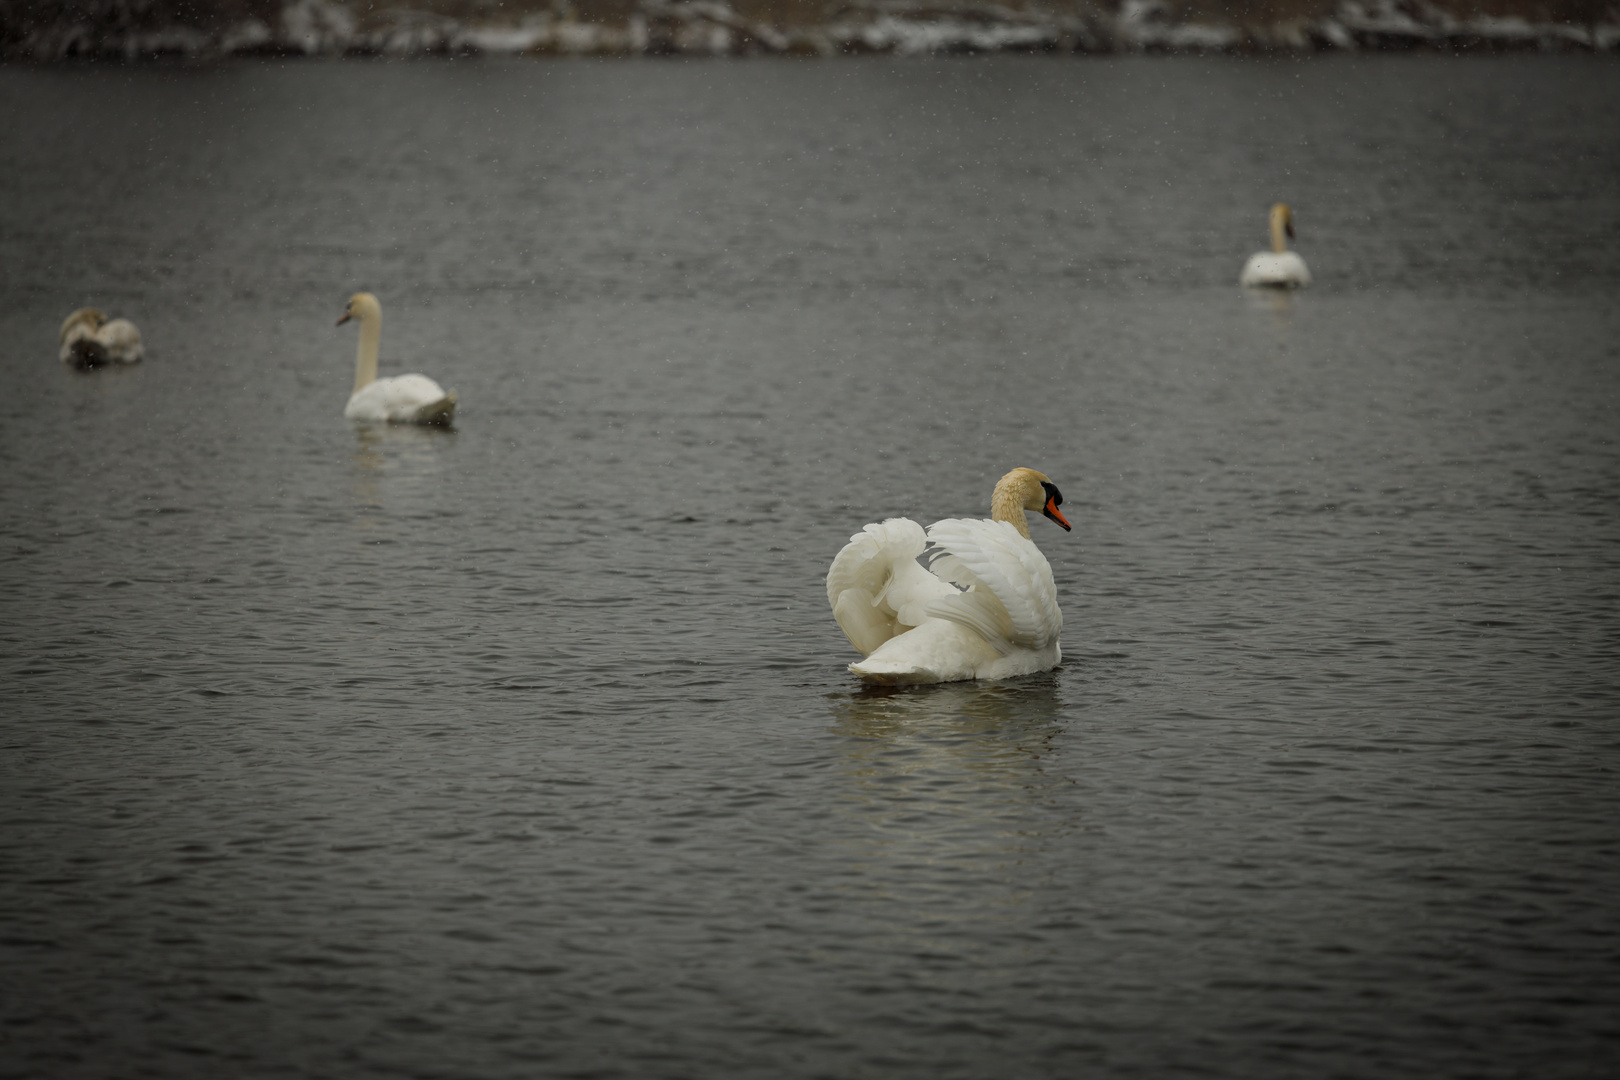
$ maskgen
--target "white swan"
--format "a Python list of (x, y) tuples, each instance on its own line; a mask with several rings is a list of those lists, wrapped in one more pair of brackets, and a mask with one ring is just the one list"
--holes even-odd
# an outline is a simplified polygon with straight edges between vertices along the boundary
[[(1070, 525), (1059, 510), (1063, 497), (1045, 475), (1024, 467), (1008, 472), (993, 489), (991, 519), (944, 519), (925, 529), (906, 517), (865, 526), (836, 557), (827, 575), (828, 597), (838, 624), (866, 659), (848, 667), (868, 682), (895, 685), (1012, 677), (1050, 669), (1061, 661), (1059, 638), (1062, 622), (1051, 566), (1030, 538), (1025, 511), (1038, 511), (1069, 531)], [(918, 561), (930, 543), (932, 562), (927, 568)]]
[(1246, 262), (1239, 281), (1243, 286), (1263, 286), (1287, 288), (1305, 287), (1311, 283), (1311, 276), (1303, 260), (1298, 254), (1287, 249), (1287, 239), (1295, 236), (1290, 208), (1286, 204), (1278, 203), (1271, 208), (1269, 219), (1272, 245), (1272, 252), (1256, 252)]
[(114, 364), (135, 364), (143, 359), (144, 351), (139, 331), (129, 320), (121, 318), (110, 320), (97, 308), (80, 308), (71, 313), (61, 324), (59, 360), (79, 370), (87, 370)]
[(441, 425), (448, 426), (452, 421), (457, 398), (453, 391), (446, 392), (432, 379), (417, 373), (378, 379), (377, 372), (381, 327), (380, 303), (373, 294), (361, 292), (351, 297), (337, 326), (356, 318), (361, 321), (354, 390), (344, 411), (345, 417), (352, 420)]

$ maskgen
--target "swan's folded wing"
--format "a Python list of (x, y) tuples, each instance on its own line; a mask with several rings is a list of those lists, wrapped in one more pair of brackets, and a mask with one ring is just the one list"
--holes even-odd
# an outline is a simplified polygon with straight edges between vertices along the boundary
[(969, 590), (937, 598), (928, 604), (926, 614), (956, 622), (974, 630), (1004, 656), (1014, 648), (1043, 649), (1058, 639), (1063, 621), (1049, 562), (1032, 541), (1020, 535), (1011, 523), (979, 519), (944, 519), (928, 529), (929, 541), (946, 553), (934, 561), (933, 573)]
[(396, 422), (422, 422), (422, 411), (444, 402), (450, 397), (436, 381), (418, 373), (392, 377), (380, 378), (364, 387), (352, 397), (344, 415), (352, 419), (371, 420), (384, 420)]
[(956, 591), (916, 561), (927, 545), (923, 528), (911, 519), (895, 518), (866, 526), (837, 554), (827, 575), (828, 599), (836, 619), (855, 648), (866, 656), (894, 636), (923, 622), (930, 602)]
[(431, 378), (418, 374), (407, 374), (385, 379), (378, 379), (376, 384), (384, 387), (383, 391), (390, 415), (413, 412), (422, 407), (443, 400), (447, 395), (443, 388)]

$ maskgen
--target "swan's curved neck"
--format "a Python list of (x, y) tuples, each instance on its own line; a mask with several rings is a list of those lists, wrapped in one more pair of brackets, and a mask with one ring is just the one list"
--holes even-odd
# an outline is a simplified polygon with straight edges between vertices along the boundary
[(353, 392), (357, 393), (376, 380), (380, 345), (381, 318), (379, 314), (362, 316), (360, 328), (354, 388)]
[(1019, 483), (1015, 473), (1004, 478), (997, 485), (992, 496), (992, 520), (1009, 522), (1027, 539), (1031, 538), (1024, 505), (1027, 495), (1023, 484)]
[(1281, 214), (1273, 214), (1270, 219), (1270, 227), (1273, 252), (1279, 254), (1284, 253), (1287, 249), (1286, 222)]

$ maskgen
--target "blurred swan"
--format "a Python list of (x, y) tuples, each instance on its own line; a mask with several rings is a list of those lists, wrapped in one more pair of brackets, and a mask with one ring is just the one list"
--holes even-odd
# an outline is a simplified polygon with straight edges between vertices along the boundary
[[(992, 494), (992, 519), (942, 519), (925, 530), (911, 519), (895, 518), (863, 527), (835, 558), (827, 576), (828, 597), (837, 621), (864, 660), (849, 665), (851, 671), (872, 683), (895, 685), (1011, 677), (1051, 669), (1061, 661), (1059, 638), (1062, 622), (1051, 566), (1030, 538), (1025, 511), (1038, 511), (1068, 531), (1071, 527), (1059, 510), (1063, 496), (1043, 473), (1018, 467), (1000, 479)], [(930, 544), (932, 563), (927, 568), (918, 561)]]
[(1303, 287), (1310, 284), (1311, 276), (1303, 260), (1298, 254), (1287, 249), (1287, 240), (1295, 236), (1290, 208), (1286, 204), (1277, 203), (1270, 210), (1271, 252), (1257, 252), (1249, 258), (1242, 271), (1240, 283), (1245, 286), (1263, 286), (1287, 288)]
[(86, 307), (75, 310), (63, 322), (60, 329), (60, 360), (79, 370), (89, 370), (114, 364), (134, 364), (143, 360), (144, 352), (139, 330), (129, 320), (121, 318), (110, 320), (98, 309)]
[(356, 318), (361, 322), (354, 389), (344, 412), (346, 418), (353, 420), (424, 424), (450, 425), (457, 399), (455, 392), (446, 392), (432, 379), (417, 373), (378, 379), (377, 372), (381, 325), (380, 303), (373, 294), (361, 292), (351, 297), (337, 326)]

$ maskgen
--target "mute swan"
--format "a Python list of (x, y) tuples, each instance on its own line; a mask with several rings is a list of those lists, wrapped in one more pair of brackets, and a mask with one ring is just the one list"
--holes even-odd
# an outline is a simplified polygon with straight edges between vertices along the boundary
[[(1008, 472), (993, 489), (991, 519), (943, 519), (925, 530), (911, 519), (895, 518), (863, 527), (835, 558), (827, 576), (828, 597), (838, 624), (866, 659), (848, 667), (868, 682), (895, 685), (1011, 677), (1051, 669), (1061, 661), (1059, 638), (1062, 622), (1051, 566), (1030, 538), (1025, 511), (1038, 511), (1068, 531), (1071, 527), (1059, 510), (1063, 496), (1045, 475), (1025, 467)], [(933, 546), (931, 567), (918, 562), (928, 544)]]
[(378, 379), (377, 372), (381, 325), (380, 303), (373, 294), (362, 292), (351, 297), (337, 325), (359, 318), (360, 330), (354, 390), (344, 411), (345, 418), (354, 420), (450, 426), (457, 398), (453, 391), (446, 392), (432, 379), (417, 373)]
[(144, 352), (139, 331), (129, 320), (120, 318), (109, 321), (100, 310), (92, 308), (80, 308), (71, 313), (61, 325), (59, 359), (79, 370), (89, 370), (113, 364), (133, 364), (142, 361)]
[(1286, 204), (1278, 203), (1271, 208), (1269, 217), (1272, 247), (1272, 252), (1257, 252), (1248, 259), (1241, 274), (1240, 283), (1245, 286), (1265, 286), (1287, 288), (1303, 287), (1311, 283), (1311, 276), (1303, 260), (1298, 254), (1287, 249), (1287, 239), (1295, 236), (1290, 208)]

